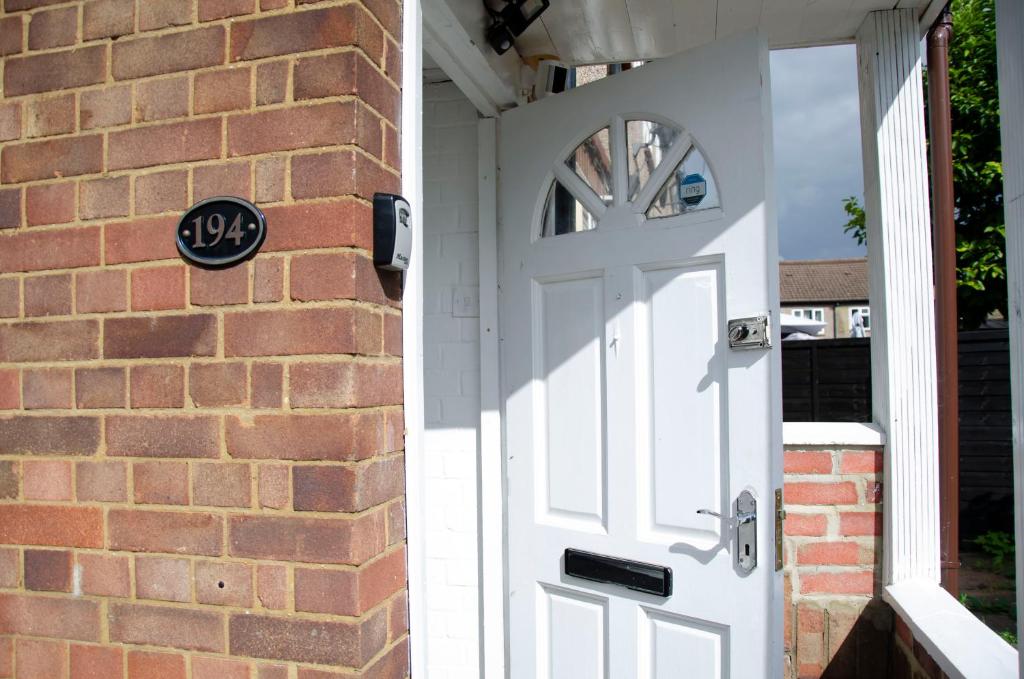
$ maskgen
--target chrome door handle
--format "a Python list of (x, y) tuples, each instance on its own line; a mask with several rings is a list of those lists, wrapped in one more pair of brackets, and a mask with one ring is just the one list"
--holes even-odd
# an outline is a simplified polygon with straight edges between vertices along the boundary
[[(742, 571), (749, 573), (757, 566), (757, 512), (756, 501), (750, 491), (745, 490), (740, 493), (735, 503), (736, 515), (735, 519), (736, 527), (736, 563)], [(712, 516), (722, 519), (722, 514), (708, 509), (697, 509), (697, 514)]]

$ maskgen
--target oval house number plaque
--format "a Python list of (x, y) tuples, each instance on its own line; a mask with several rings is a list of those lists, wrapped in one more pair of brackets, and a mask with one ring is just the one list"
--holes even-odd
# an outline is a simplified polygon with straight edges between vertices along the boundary
[(266, 218), (258, 208), (246, 200), (234, 197), (213, 197), (197, 203), (185, 213), (178, 225), (176, 239), (178, 250), (184, 258), (201, 266), (215, 268), (228, 266), (245, 260), (259, 249), (266, 237)]

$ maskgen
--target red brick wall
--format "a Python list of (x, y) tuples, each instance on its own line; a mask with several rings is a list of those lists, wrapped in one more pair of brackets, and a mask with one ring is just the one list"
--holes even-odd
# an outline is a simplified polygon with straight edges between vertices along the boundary
[[(400, 289), (396, 276), (379, 276), (370, 261), (372, 193), (397, 190), (401, 5), (397, 0), (2, 0), (3, 97), (0, 101), (0, 678), (325, 679), (364, 669), (375, 677), (405, 677), (407, 669)], [(259, 256), (240, 266), (213, 273), (188, 266), (177, 257), (172, 234), (180, 213), (191, 203), (221, 193), (254, 199), (268, 217), (268, 238)]]
[(785, 679), (813, 679), (835, 677), (888, 677), (892, 639), (892, 610), (881, 601), (882, 455), (877, 450), (789, 449), (785, 451), (785, 496), (786, 512), (784, 545), (785, 565)]

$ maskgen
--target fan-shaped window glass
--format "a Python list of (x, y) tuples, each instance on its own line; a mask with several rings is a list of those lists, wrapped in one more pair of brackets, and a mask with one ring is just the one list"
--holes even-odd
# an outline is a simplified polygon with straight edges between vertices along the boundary
[(691, 148), (666, 181), (646, 212), (648, 218), (662, 218), (705, 209), (720, 207), (717, 189), (709, 167), (703, 156), (697, 148)]
[(546, 200), (542, 220), (543, 227), (542, 236), (546, 237), (591, 230), (596, 227), (597, 220), (577, 199), (556, 180), (552, 184)]
[(607, 205), (612, 203), (612, 158), (609, 128), (605, 127), (580, 144), (566, 162), (584, 181)]
[(643, 120), (628, 120), (626, 124), (626, 131), (628, 174), (628, 189), (627, 194), (630, 201), (634, 200), (649, 178), (658, 166), (672, 145), (679, 137), (681, 133), (678, 129), (655, 122)]

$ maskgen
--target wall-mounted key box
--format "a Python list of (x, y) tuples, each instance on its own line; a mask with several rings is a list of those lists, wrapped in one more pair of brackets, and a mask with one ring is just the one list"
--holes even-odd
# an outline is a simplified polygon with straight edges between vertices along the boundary
[(374, 220), (374, 264), (378, 267), (390, 270), (406, 270), (409, 266), (412, 244), (411, 206), (403, 197), (393, 194), (375, 193), (373, 202)]

